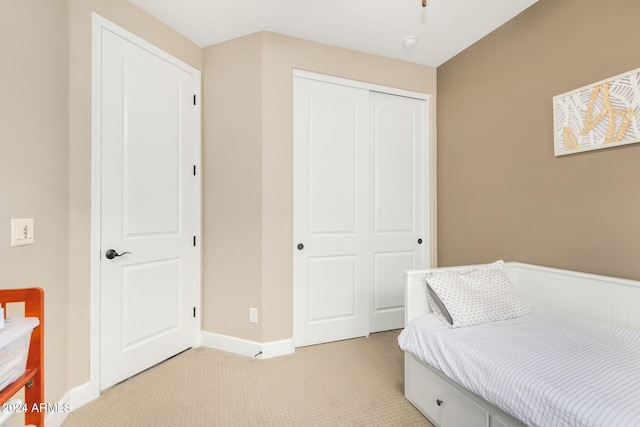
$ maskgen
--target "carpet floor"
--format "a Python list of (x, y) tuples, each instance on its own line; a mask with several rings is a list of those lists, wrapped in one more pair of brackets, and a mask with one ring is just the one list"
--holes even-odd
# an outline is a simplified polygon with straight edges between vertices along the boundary
[(264, 360), (251, 358), (203, 347), (191, 349), (129, 379), (104, 392), (101, 397), (69, 414), (62, 427), (139, 426), (376, 426), (432, 426), (403, 396), (403, 354), (396, 343), (399, 330), (372, 334), (366, 338), (360, 338), (295, 349), (295, 354)]

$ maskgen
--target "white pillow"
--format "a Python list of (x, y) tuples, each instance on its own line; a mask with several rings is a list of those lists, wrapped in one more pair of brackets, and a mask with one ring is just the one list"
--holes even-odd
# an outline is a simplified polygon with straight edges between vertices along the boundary
[[(433, 303), (432, 310), (444, 323), (454, 327), (470, 326), (482, 323), (518, 317), (527, 314), (531, 311), (531, 307), (518, 295), (516, 290), (502, 270), (503, 262), (499, 261), (495, 263), (468, 270), (437, 273), (427, 278), (430, 296)], [(433, 309), (434, 305), (438, 310)]]
[[(427, 273), (427, 301), (433, 313), (444, 323), (453, 324), (451, 316), (442, 302), (428, 284), (430, 278), (439, 275), (449, 274), (449, 272), (442, 270), (433, 270)], [(475, 265), (465, 269), (456, 270), (457, 273), (463, 274), (479, 270), (503, 270), (504, 263), (502, 259), (489, 264)]]

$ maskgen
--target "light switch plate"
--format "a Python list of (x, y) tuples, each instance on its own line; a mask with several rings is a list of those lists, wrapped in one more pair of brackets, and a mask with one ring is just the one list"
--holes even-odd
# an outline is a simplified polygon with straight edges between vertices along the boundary
[(11, 246), (19, 246), (26, 245), (34, 243), (34, 221), (31, 217), (27, 219), (11, 219)]

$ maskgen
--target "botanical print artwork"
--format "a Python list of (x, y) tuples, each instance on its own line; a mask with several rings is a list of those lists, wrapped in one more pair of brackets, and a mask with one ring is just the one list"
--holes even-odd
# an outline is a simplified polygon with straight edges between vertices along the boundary
[(556, 156), (638, 142), (640, 141), (640, 68), (625, 74), (557, 96), (553, 98), (554, 110), (555, 154)]

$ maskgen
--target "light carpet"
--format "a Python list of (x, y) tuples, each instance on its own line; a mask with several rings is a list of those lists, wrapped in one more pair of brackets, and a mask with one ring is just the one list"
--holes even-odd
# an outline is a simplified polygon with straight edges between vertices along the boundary
[(64, 423), (63, 427), (136, 426), (419, 426), (432, 426), (403, 396), (403, 353), (397, 345), (398, 330), (373, 334), (366, 338), (360, 338), (295, 349), (295, 354), (264, 360), (251, 358), (203, 347), (189, 350), (125, 381), (107, 391), (98, 399), (72, 412)]

